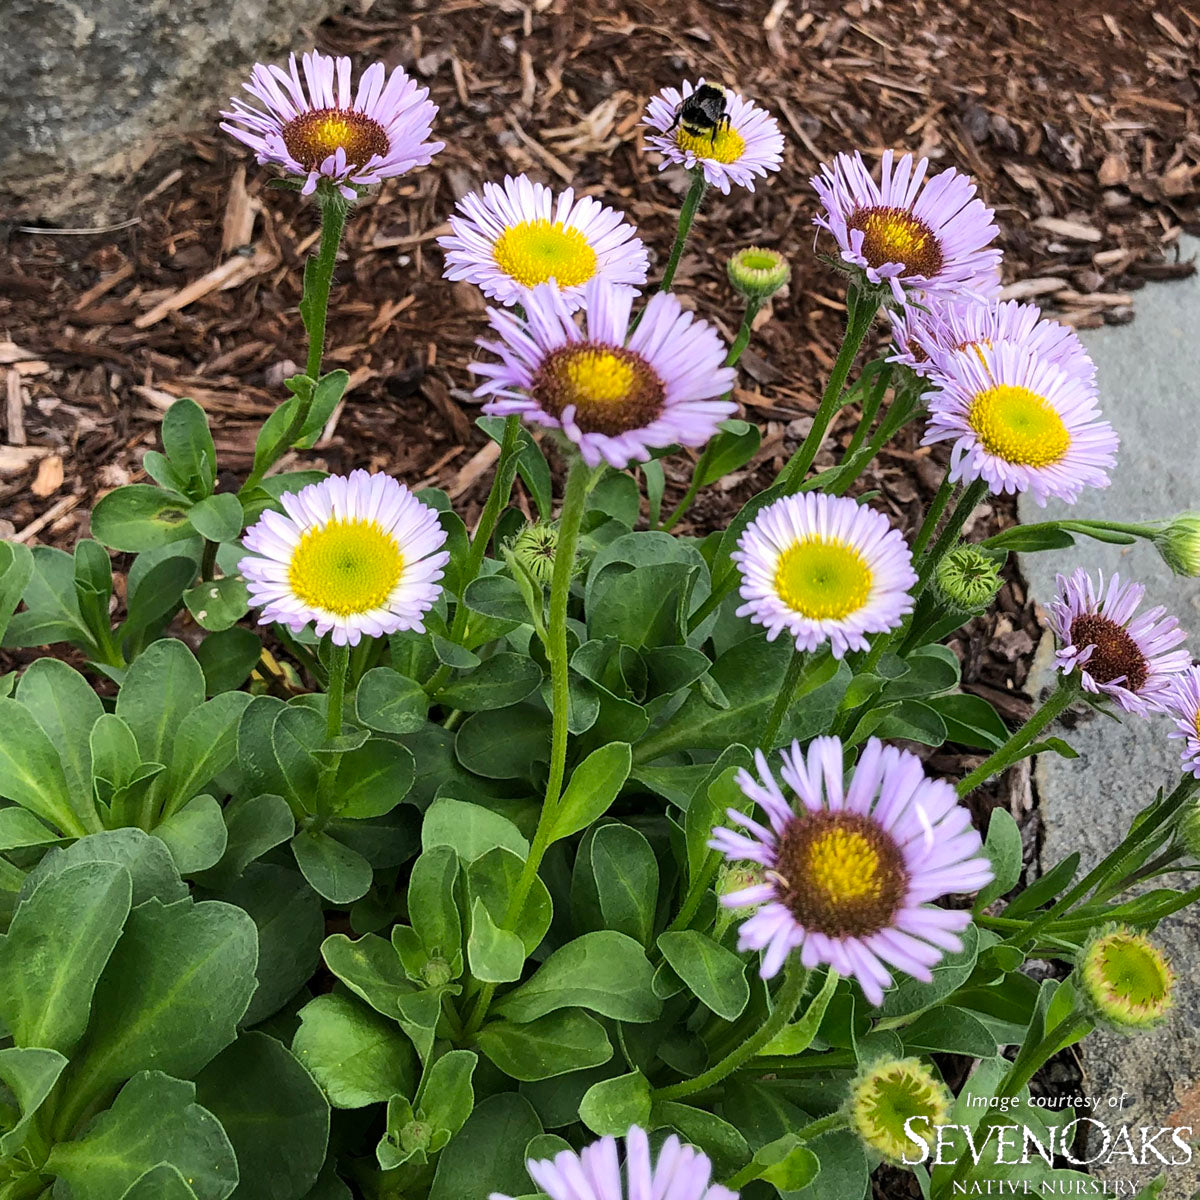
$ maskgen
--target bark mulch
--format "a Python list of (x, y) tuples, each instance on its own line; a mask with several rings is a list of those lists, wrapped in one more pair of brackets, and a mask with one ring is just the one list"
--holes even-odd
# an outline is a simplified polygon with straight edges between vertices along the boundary
[[(433, 90), (446, 149), (430, 169), (387, 185), (357, 206), (334, 289), (326, 367), (346, 366), (353, 384), (309, 461), (336, 471), (362, 465), (447, 490), (468, 521), (477, 514), (495, 450), (478, 432), (466, 366), (483, 327), (483, 300), (471, 286), (442, 283), (437, 237), (456, 198), (490, 178), (520, 172), (602, 197), (628, 212), (662, 265), (687, 179), (643, 154), (640, 114), (649, 95), (683, 77), (721, 79), (775, 111), (789, 140), (783, 170), (753, 192), (711, 193), (676, 281), (681, 295), (731, 336), (740, 316), (724, 275), (724, 258), (749, 242), (784, 249), (794, 264), (793, 284), (760, 317), (735, 396), (765, 435), (757, 462), (700, 496), (685, 531), (717, 528), (778, 469), (806, 430), (842, 331), (842, 282), (812, 254), (810, 174), (838, 149), (906, 147), (973, 173), (1001, 222), (1008, 295), (1037, 301), (1079, 327), (1132, 319), (1136, 291), (1148, 281), (1192, 272), (1174, 251), (1180, 231), (1197, 222), (1200, 159), (1196, 110), (1200, 12), (1167, 0), (1077, 0), (1067, 10), (1050, 0), (981, 4), (973, 0), (489, 0), (361, 0), (314, 32), (322, 50), (404, 65)], [(221, 95), (194, 131), (168, 144), (131, 191), (129, 223), (106, 231), (8, 229), (0, 275), (0, 368), (6, 383), (0, 462), (0, 535), (67, 546), (86, 532), (88, 509), (104, 490), (140, 478), (140, 455), (155, 444), (159, 419), (176, 396), (193, 395), (210, 413), (228, 487), (248, 470), (256, 426), (284, 395), (281, 382), (304, 357), (297, 305), (303, 260), (316, 241), (314, 213), (296, 194), (266, 188), (270, 176), (214, 127)], [(1030, 711), (1024, 685), (1038, 624), (1015, 572), (995, 611), (958, 637), (966, 682), (1014, 722)], [(902, 527), (912, 527), (944, 469), (911, 428), (882, 454), (861, 482)], [(992, 800), (1026, 813), (1032, 806), (1028, 774), (1015, 770)], [(984, 532), (1014, 521), (1013, 505), (1002, 499), (975, 516)], [(669, 503), (687, 483), (683, 455), (668, 463)], [(854, 424), (850, 412), (816, 466), (826, 466)], [(964, 757), (948, 749), (933, 760), (946, 771), (962, 770)]]

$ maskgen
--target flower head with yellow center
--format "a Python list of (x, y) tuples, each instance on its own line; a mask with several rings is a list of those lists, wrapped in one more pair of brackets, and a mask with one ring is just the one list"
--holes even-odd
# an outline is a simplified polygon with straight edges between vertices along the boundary
[(1124, 927), (1111, 926), (1101, 931), (1086, 944), (1077, 962), (1077, 976), (1081, 988), (1095, 1015), (1110, 1027), (1129, 1032), (1147, 1029), (1161, 1022), (1171, 1007), (1174, 981), (1174, 974), (1164, 954), (1145, 935)]
[(1080, 567), (1069, 577), (1057, 576), (1057, 596), (1047, 607), (1048, 622), (1060, 645), (1056, 653), (1057, 669), (1065, 675), (1078, 669), (1084, 690), (1110, 698), (1124, 711), (1143, 716), (1166, 708), (1173, 679), (1190, 666), (1190, 654), (1179, 647), (1186, 637), (1177, 620), (1161, 606), (1137, 613), (1146, 589), (1140, 584), (1122, 581), (1116, 572), (1110, 576), (1106, 587), (1102, 571), (1096, 581)]
[(445, 143), (428, 141), (437, 108), (428, 98), (428, 88), (421, 88), (398, 67), (389, 74), (381, 61), (365, 70), (354, 92), (350, 58), (334, 58), (314, 51), (303, 55), (302, 68), (292, 54), (287, 72), (278, 66), (257, 64), (244, 88), (263, 108), (234, 97), (231, 111), (223, 112), (222, 129), (255, 151), (260, 164), (274, 164), (305, 180), (303, 192), (310, 195), (322, 177), (332, 181), (347, 199), (357, 198), (358, 189), (428, 164)]
[(594, 279), (635, 286), (645, 282), (648, 265), (646, 248), (622, 213), (589, 197), (577, 198), (570, 187), (556, 197), (549, 188), (523, 175), (505, 178), (502, 184), (486, 182), (481, 193), (470, 192), (461, 199), (449, 219), (451, 233), (437, 240), (445, 252), (444, 277), (474, 283), (489, 297), (505, 305), (523, 303), (526, 291), (550, 282), (563, 292), (572, 311), (581, 304), (584, 286)]
[(312, 623), (318, 636), (329, 633), (335, 645), (356, 645), (363, 636), (379, 637), (402, 630), (424, 631), (423, 616), (437, 600), (447, 553), (439, 549), (447, 538), (436, 513), (391, 477), (357, 470), (348, 477), (334, 476), (279, 498), (285, 513), (267, 511), (242, 539), (248, 554), (237, 564), (247, 583), (252, 605), (261, 608), (260, 623), (279, 622), (297, 632)]
[(811, 181), (824, 207), (813, 223), (833, 234), (842, 260), (872, 285), (888, 285), (899, 304), (912, 294), (922, 297), (939, 293), (990, 295), (998, 272), (1001, 252), (989, 246), (999, 233), (991, 212), (975, 195), (975, 183), (952, 168), (925, 180), (930, 162), (906, 154), (897, 159), (890, 150), (883, 154), (879, 183), (875, 181), (859, 153), (841, 153)]
[[(1167, 736), (1183, 741), (1181, 756), (1183, 770), (1200, 779), (1200, 666), (1192, 665), (1173, 678), (1164, 699), (1167, 713), (1174, 719), (1176, 728)], [(1195, 822), (1198, 833), (1196, 844), (1200, 849), (1200, 819)]]
[(930, 416), (922, 444), (952, 441), (950, 476), (953, 481), (969, 482), (983, 478), (993, 493), (1029, 492), (1041, 506), (1052, 496), (1073, 504), (1084, 487), (1106, 487), (1109, 482), (1108, 470), (1114, 465), (1118, 439), (1110, 424), (1101, 418), (1093, 379), (1078, 365), (1069, 368), (1037, 348), (1013, 341), (998, 341), (941, 354), (928, 377), (932, 390), (926, 394)]
[(852, 1126), (866, 1146), (897, 1166), (916, 1148), (907, 1131), (906, 1121), (917, 1121), (917, 1131), (927, 1134), (933, 1129), (948, 1122), (952, 1098), (944, 1083), (935, 1074), (930, 1066), (916, 1058), (879, 1060), (865, 1067), (851, 1085), (849, 1109)]
[(673, 445), (702, 446), (737, 407), (725, 397), (732, 388), (736, 373), (724, 364), (727, 349), (712, 327), (683, 310), (675, 296), (659, 292), (648, 301), (635, 330), (630, 329), (635, 290), (596, 278), (583, 288), (584, 329), (573, 320), (568, 299), (553, 283), (541, 284), (526, 296), (524, 317), (491, 308), (488, 321), (501, 340), (479, 342), (501, 361), (472, 363), (471, 370), (487, 380), (475, 392), (488, 400), (483, 411), (496, 415), (517, 415), (534, 424), (563, 431), (590, 467), (606, 462), (618, 469), (649, 458), (651, 449)]
[(702, 171), (706, 182), (727, 194), (735, 184), (753, 191), (755, 179), (781, 169), (784, 141), (777, 120), (765, 110), (732, 91), (724, 91), (725, 119), (713, 130), (689, 131), (678, 118), (680, 107), (706, 80), (700, 79), (695, 84), (685, 81), (681, 89), (666, 87), (649, 101), (642, 121), (651, 131), (646, 138), (647, 144), (662, 155), (659, 170), (675, 165)]
[(767, 979), (778, 973), (789, 954), (797, 950), (806, 969), (822, 963), (859, 982), (871, 1003), (879, 1005), (896, 969), (926, 982), (944, 953), (962, 948), (958, 934), (971, 922), (968, 912), (935, 907), (930, 902), (944, 894), (976, 891), (992, 879), (992, 871), (970, 817), (948, 782), (926, 778), (918, 757), (870, 738), (856, 767), (846, 773), (844, 744), (836, 737), (815, 738), (805, 753), (796, 742), (781, 754), (780, 778), (796, 799), (786, 799), (762, 751), (756, 751), (757, 777), (744, 769), (736, 778), (740, 790), (766, 813), (767, 825), (734, 808), (727, 815), (741, 829), (715, 828), (710, 845), (731, 860), (756, 863), (765, 871), (763, 880), (720, 897), (727, 908), (759, 907), (739, 928), (739, 948), (763, 951), (761, 973)]
[(808, 651), (828, 641), (836, 658), (850, 650), (867, 648), (867, 635), (897, 628), (913, 606), (908, 592), (916, 581), (907, 544), (886, 518), (853, 500), (810, 492), (781, 498), (762, 510), (741, 536), (732, 557), (741, 575), (740, 594), (744, 602), (736, 613), (766, 627), (769, 641), (785, 630), (795, 639), (797, 649)]

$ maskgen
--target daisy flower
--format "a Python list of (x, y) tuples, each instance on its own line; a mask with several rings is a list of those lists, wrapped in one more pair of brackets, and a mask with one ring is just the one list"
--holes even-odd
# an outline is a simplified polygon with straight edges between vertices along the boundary
[(754, 180), (780, 168), (784, 143), (777, 121), (766, 111), (734, 92), (725, 90), (727, 124), (723, 122), (711, 136), (708, 132), (698, 135), (688, 132), (678, 118), (678, 111), (685, 99), (706, 83), (703, 77), (694, 84), (684, 81), (681, 90), (668, 86), (649, 101), (642, 122), (655, 131), (647, 136), (647, 143), (663, 155), (660, 171), (672, 165), (681, 165), (690, 170), (700, 167), (707, 182), (728, 195), (732, 183), (754, 191)]
[(1078, 666), (1085, 691), (1110, 697), (1126, 712), (1144, 716), (1153, 711), (1162, 711), (1170, 694), (1171, 677), (1185, 671), (1191, 663), (1189, 652), (1177, 648), (1187, 635), (1161, 605), (1134, 616), (1146, 590), (1140, 583), (1122, 583), (1119, 574), (1112, 573), (1106, 589), (1102, 571), (1096, 582), (1080, 567), (1069, 577), (1057, 576), (1057, 597), (1047, 607), (1048, 622), (1061, 645), (1056, 654), (1058, 670), (1067, 676)]
[(621, 212), (587, 196), (576, 199), (571, 187), (555, 198), (550, 188), (523, 175), (505, 178), (503, 185), (485, 182), (482, 194), (469, 193), (457, 203), (457, 212), (448, 218), (452, 233), (436, 240), (446, 252), (443, 277), (475, 284), (489, 297), (507, 305), (523, 303), (525, 291), (552, 280), (563, 291), (572, 310), (580, 306), (584, 285), (597, 277), (613, 283), (636, 285), (646, 281), (648, 266), (647, 249)]
[(1172, 680), (1166, 698), (1167, 712), (1175, 719), (1177, 728), (1167, 736), (1185, 741), (1181, 756), (1183, 770), (1200, 779), (1200, 666), (1191, 666)]
[(883, 154), (880, 184), (875, 182), (859, 153), (837, 155), (832, 165), (822, 164), (821, 173), (810, 180), (824, 207), (813, 223), (834, 235), (843, 261), (861, 270), (872, 285), (888, 284), (897, 302), (904, 303), (906, 292), (939, 293), (990, 290), (1000, 263), (1000, 250), (988, 247), (998, 234), (992, 211), (975, 197), (976, 184), (952, 168), (941, 172), (923, 184), (930, 162), (905, 154), (896, 163), (891, 150)]
[[(633, 1125), (625, 1137), (625, 1170), (622, 1174), (617, 1141), (611, 1137), (605, 1137), (579, 1151), (563, 1150), (550, 1160), (527, 1160), (527, 1169), (535, 1184), (552, 1200), (736, 1200), (737, 1193), (712, 1182), (712, 1163), (706, 1155), (672, 1135), (666, 1139), (653, 1163), (646, 1131)], [(499, 1193), (491, 1193), (489, 1200), (513, 1200)]]
[(1118, 439), (1110, 424), (1100, 418), (1094, 381), (1077, 363), (1069, 367), (1014, 341), (990, 344), (977, 343), (968, 350), (940, 354), (931, 380), (935, 389), (925, 396), (931, 414), (922, 445), (952, 440), (950, 478), (964, 483), (983, 478), (992, 493), (1030, 492), (1041, 506), (1051, 495), (1072, 504), (1085, 486), (1106, 487), (1110, 481), (1106, 470), (1114, 465)]
[(334, 476), (279, 498), (286, 515), (270, 510), (244, 535), (243, 544), (250, 554), (239, 561), (238, 570), (246, 578), (252, 605), (263, 608), (259, 623), (280, 622), (296, 632), (313, 623), (319, 637), (330, 632), (335, 645), (357, 645), (363, 636), (380, 637), (402, 630), (424, 631), (423, 616), (436, 602), (442, 589), (438, 583), (450, 554), (439, 549), (447, 538), (435, 510), (418, 501), (407, 488), (389, 476), (356, 470), (348, 477)]
[(765, 881), (720, 898), (725, 907), (760, 906), (739, 928), (739, 949), (764, 950), (760, 974), (765, 978), (776, 976), (790, 952), (799, 949), (805, 969), (827, 964), (844, 976), (856, 978), (870, 1003), (879, 1005), (896, 969), (926, 983), (944, 953), (962, 950), (959, 934), (971, 921), (970, 912), (938, 908), (929, 902), (948, 893), (974, 893), (994, 877), (969, 814), (948, 782), (926, 778), (918, 756), (870, 738), (848, 782), (844, 783), (843, 746), (839, 737), (814, 738), (805, 756), (797, 741), (782, 753), (781, 777), (800, 802), (798, 810), (785, 798), (761, 750), (755, 752), (758, 779), (743, 769), (736, 779), (741, 791), (767, 813), (767, 826), (731, 807), (727, 816), (745, 831), (716, 827), (709, 845), (731, 860), (751, 860), (766, 869)]
[(1043, 317), (1038, 306), (1011, 301), (980, 301), (967, 297), (929, 297), (925, 308), (913, 303), (899, 310), (889, 309), (896, 351), (888, 360), (903, 363), (925, 377), (933, 376), (944, 356), (1002, 342), (1013, 342), (1089, 384), (1096, 376), (1095, 366), (1074, 329)]
[(650, 458), (650, 449), (675, 445), (700, 446), (713, 436), (720, 422), (736, 411), (736, 405), (723, 397), (731, 391), (737, 373), (724, 365), (726, 347), (712, 327), (685, 311), (670, 293), (656, 293), (649, 301), (635, 330), (630, 332), (630, 314), (636, 291), (597, 277), (585, 286), (583, 299), (586, 333), (572, 319), (568, 302), (553, 284), (541, 284), (526, 296), (524, 320), (509, 311), (489, 309), (489, 322), (501, 341), (478, 343), (501, 358), (499, 363), (473, 363), (470, 369), (487, 380), (474, 394), (490, 398), (483, 412), (503, 416), (517, 414), (530, 423), (564, 431), (590, 467), (606, 462), (619, 469)]
[(428, 164), (445, 144), (428, 140), (438, 107), (428, 100), (429, 93), (397, 66), (389, 76), (383, 62), (374, 63), (364, 71), (355, 93), (351, 85), (351, 59), (310, 52), (303, 56), (303, 82), (293, 53), (288, 70), (256, 63), (245, 89), (263, 108), (234, 97), (219, 127), (255, 151), (259, 164), (274, 164), (305, 180), (303, 194), (312, 194), (320, 178), (330, 179), (347, 199), (357, 198), (356, 187), (371, 185)]
[(897, 628), (914, 606), (908, 592), (916, 581), (907, 544), (885, 517), (851, 499), (810, 492), (783, 497), (761, 510), (739, 539), (737, 550), (731, 556), (741, 575), (740, 595), (745, 602), (736, 612), (767, 628), (767, 640), (774, 640), (785, 628), (795, 640), (797, 650), (810, 651), (828, 640), (835, 658), (868, 647), (867, 635)]

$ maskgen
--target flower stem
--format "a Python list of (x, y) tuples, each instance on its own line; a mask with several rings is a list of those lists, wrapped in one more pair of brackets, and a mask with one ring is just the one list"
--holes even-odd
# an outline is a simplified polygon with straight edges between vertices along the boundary
[(756, 744), (768, 752), (775, 748), (775, 740), (779, 733), (786, 715), (795, 703), (803, 685), (809, 678), (813, 670), (828, 660), (828, 651), (813, 655), (797, 650), (792, 655), (784, 678), (762, 735)]
[[(565, 775), (568, 739), (569, 695), (569, 667), (567, 633), (568, 606), (580, 531), (589, 491), (600, 474), (575, 457), (568, 473), (559, 522), (559, 537), (551, 583), (548, 629), (547, 653), (551, 668), (552, 718), (552, 738), (549, 774), (537, 828), (521, 873), (510, 897), (502, 928), (511, 931), (519, 918), (551, 839)], [(465, 1027), (465, 1034), (473, 1034), (483, 1024), (495, 985), (486, 983), (477, 997), (474, 1010)]]
[(781, 472), (777, 482), (788, 493), (798, 490), (818, 452), (834, 416), (839, 409), (846, 380), (878, 310), (878, 303), (874, 295), (868, 297), (851, 284), (847, 294), (847, 324), (841, 347), (811, 428), (804, 441)]
[(951, 480), (948, 471), (941, 482), (924, 520), (914, 540), (911, 550), (914, 557), (923, 553), (939, 522), (955, 489), (955, 485)]
[(314, 381), (318, 380), (323, 355), (329, 294), (338, 251), (344, 230), (348, 206), (344, 198), (335, 191), (323, 195), (319, 193), (321, 213), (321, 236), (318, 254), (310, 271), (305, 270), (305, 293), (302, 300), (302, 314), (309, 337), (309, 347), (306, 365), (306, 375)]
[(728, 1055), (699, 1076), (653, 1091), (653, 1099), (657, 1101), (673, 1100), (702, 1091), (724, 1079), (772, 1041), (794, 1015), (803, 997), (809, 974), (801, 965), (798, 954), (793, 954), (788, 958), (783, 984), (774, 999), (774, 1007), (768, 1019), (750, 1036)]
[(1060, 676), (1057, 688), (1043, 704), (1009, 740), (978, 767), (959, 782), (956, 789), (959, 796), (964, 797), (989, 778), (1002, 772), (1019, 759), (1026, 748), (1052, 721), (1062, 714), (1079, 695), (1080, 683), (1077, 674), (1064, 677)]
[[(846, 1114), (841, 1108), (802, 1127), (794, 1132), (794, 1137), (797, 1144), (814, 1140), (830, 1132), (844, 1128), (848, 1124)], [(760, 1176), (768, 1168), (768, 1164), (753, 1159), (725, 1183), (727, 1189), (736, 1193)]]
[(957, 542), (964, 524), (987, 493), (988, 487), (986, 480), (978, 479), (969, 485), (962, 493), (937, 540), (918, 568), (918, 580), (911, 594), (914, 601), (921, 595), (942, 559)]
[(670, 290), (692, 225), (701, 202), (707, 188), (707, 184), (702, 169), (698, 167), (692, 171), (692, 183), (686, 195), (681, 209), (676, 236), (663, 276), (657, 290), (661, 292)]
[(735, 366), (748, 345), (752, 332), (753, 322), (762, 306), (762, 299), (754, 296), (747, 297), (741, 325), (728, 353), (725, 363), (726, 368)]
[(342, 729), (345, 689), (350, 653), (348, 644), (331, 644), (328, 689), (328, 703), (326, 728), (327, 738), (331, 741), (341, 735)]

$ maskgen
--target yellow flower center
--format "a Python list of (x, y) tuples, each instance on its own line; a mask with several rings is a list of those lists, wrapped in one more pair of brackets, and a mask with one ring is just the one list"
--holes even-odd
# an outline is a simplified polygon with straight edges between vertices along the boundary
[(577, 343), (558, 348), (547, 355), (533, 381), (531, 391), (543, 410), (558, 418), (572, 405), (575, 409), (574, 420), (582, 431), (614, 436), (649, 424), (661, 411), (665, 395), (663, 385), (655, 372), (640, 355), (623, 347), (589, 343)]
[(776, 568), (775, 585), (782, 600), (792, 610), (809, 619), (841, 619), (861, 608), (867, 600), (873, 581), (872, 571), (863, 557), (855, 548), (835, 539), (814, 536), (796, 542), (781, 554)]
[(848, 229), (863, 231), (864, 236), (861, 251), (868, 265), (873, 268), (896, 263), (904, 264), (906, 274), (932, 278), (941, 270), (944, 260), (941, 247), (936, 236), (927, 224), (906, 208), (874, 206), (856, 209), (847, 220)]
[(289, 583), (294, 593), (311, 608), (344, 616), (369, 612), (382, 606), (402, 577), (405, 560), (395, 539), (374, 521), (336, 519), (305, 532), (294, 550), (289, 568)]
[(1022, 386), (999, 384), (975, 394), (967, 415), (968, 422), (987, 451), (1011, 464), (1034, 467), (1044, 467), (1061, 461), (1071, 444), (1071, 437), (1061, 417), (1044, 397)]
[(789, 824), (781, 837), (775, 870), (780, 880), (779, 896), (801, 926), (833, 936), (868, 936), (889, 924), (907, 892), (908, 878), (901, 851), (887, 832), (865, 815), (846, 812), (822, 812), (802, 814)]
[(344, 149), (348, 164), (363, 166), (375, 155), (386, 155), (390, 147), (390, 141), (382, 125), (364, 114), (353, 110), (328, 108), (302, 113), (283, 126), (282, 137), (290, 155), (307, 170), (317, 170), (326, 159), (340, 148)]
[(528, 289), (553, 279), (562, 287), (573, 287), (585, 283), (595, 274), (597, 265), (596, 253), (580, 230), (564, 227), (563, 223), (539, 219), (507, 227), (493, 245), (493, 257), (498, 267), (507, 275)]
[(744, 153), (746, 146), (745, 140), (732, 125), (724, 125), (713, 135), (708, 129), (697, 133), (688, 132), (681, 124), (675, 132), (676, 143), (680, 150), (693, 155), (697, 158), (706, 159), (725, 164), (736, 162)]

